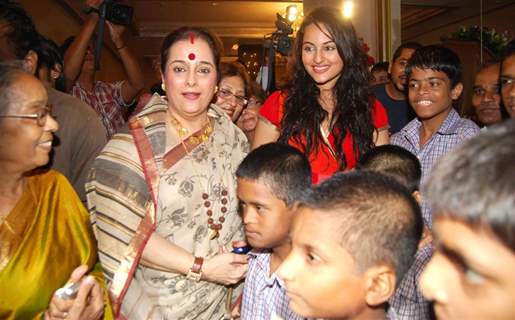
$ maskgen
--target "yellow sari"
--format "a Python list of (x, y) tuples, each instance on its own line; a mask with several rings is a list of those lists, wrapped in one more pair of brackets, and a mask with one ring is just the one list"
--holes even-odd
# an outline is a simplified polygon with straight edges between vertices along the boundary
[[(88, 214), (84, 207), (65, 177), (55, 171), (51, 170), (45, 173), (28, 177), (25, 191), (18, 202), (0, 226), (0, 319), (23, 319), (42, 318), (55, 291), (66, 283), (72, 271), (81, 264), (87, 264), (90, 268), (90, 274), (96, 277), (103, 287), (103, 279), (100, 265), (97, 259), (96, 244), (90, 229)], [(110, 307), (106, 300), (104, 319), (112, 319)]]

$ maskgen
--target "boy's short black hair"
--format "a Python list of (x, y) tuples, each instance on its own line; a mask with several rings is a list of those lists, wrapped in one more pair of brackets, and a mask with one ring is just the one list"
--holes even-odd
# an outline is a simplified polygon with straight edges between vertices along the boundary
[(371, 69), (371, 73), (380, 71), (384, 71), (388, 73), (389, 63), (384, 61), (383, 62), (379, 62), (373, 65), (373, 67)]
[(411, 49), (416, 51), (418, 49), (422, 47), (422, 46), (420, 43), (416, 42), (408, 42), (401, 44), (395, 51), (393, 55), (392, 62), (395, 62), (401, 55), (403, 50), (406, 49)]
[(401, 147), (394, 145), (381, 145), (372, 149), (362, 156), (358, 162), (357, 169), (374, 171), (379, 172), (392, 177), (407, 187), (411, 193), (419, 190), (421, 175), (421, 166), (417, 157), (407, 150)]
[(456, 85), (462, 81), (462, 69), (460, 60), (454, 51), (439, 45), (429, 45), (417, 49), (408, 61), (405, 71), (408, 78), (409, 79), (414, 68), (424, 69), (428, 69), (445, 73), (450, 81), (451, 89), (454, 89)]
[(497, 238), (515, 253), (515, 120), (511, 119), (491, 127), (477, 136), (468, 140), (445, 156), (434, 169), (428, 181), (423, 187), (423, 191), (428, 199), (435, 217), (443, 216), (461, 221), (472, 227), (482, 228), (486, 226), (494, 232)]
[(311, 169), (308, 161), (304, 154), (292, 146), (278, 143), (270, 143), (261, 146), (249, 153), (238, 167), (235, 175), (239, 178), (260, 181), (266, 185), (278, 199), (284, 200), (286, 204), (289, 208), (298, 200), (311, 185)]
[(403, 185), (392, 178), (376, 172), (358, 170), (346, 173), (338, 173), (313, 188), (311, 192), (306, 194), (300, 205), (322, 212), (322, 216), (330, 216), (339, 226), (342, 246), (350, 253), (362, 272), (378, 264), (388, 264), (395, 270), (397, 285), (412, 264), (421, 236), (423, 224), (420, 209), (410, 192)]

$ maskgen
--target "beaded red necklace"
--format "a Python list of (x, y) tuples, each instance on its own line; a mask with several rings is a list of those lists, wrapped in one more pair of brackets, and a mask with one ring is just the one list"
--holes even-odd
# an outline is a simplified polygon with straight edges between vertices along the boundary
[[(207, 191), (202, 194), (203, 203), (206, 211), (208, 228), (212, 230), (210, 237), (210, 241), (218, 238), (224, 222), (225, 222), (225, 215), (228, 210), (226, 206), (228, 203), (228, 190), (223, 186), (220, 195), (221, 209), (220, 207), (221, 214), (215, 223), (214, 214), (212, 208), (213, 200), (211, 200)], [(170, 118), (170, 122), (179, 135), (179, 138), (184, 149), (188, 156), (191, 154), (185, 143), (185, 139), (190, 139), (191, 142), (196, 145), (200, 142), (206, 142), (213, 131), (213, 126), (209, 120), (207, 125), (200, 135), (192, 135), (188, 138), (189, 134), (189, 130), (182, 125), (170, 112), (169, 114)], [(202, 186), (202, 183), (199, 178), (199, 182)], [(204, 188), (202, 189), (206, 190), (209, 188)]]

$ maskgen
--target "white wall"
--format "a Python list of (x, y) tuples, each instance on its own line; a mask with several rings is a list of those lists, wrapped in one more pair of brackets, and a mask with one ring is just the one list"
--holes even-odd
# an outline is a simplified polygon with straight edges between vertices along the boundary
[[(364, 40), (370, 48), (368, 54), (374, 57), (377, 57), (378, 40), (377, 33), (377, 0), (354, 0), (354, 11), (353, 16), (351, 19), (354, 26), (359, 37), (363, 38)], [(304, 8), (304, 14), (306, 15), (314, 8), (322, 6), (328, 6), (333, 7), (337, 10), (341, 11), (343, 3), (343, 0), (303, 0)]]

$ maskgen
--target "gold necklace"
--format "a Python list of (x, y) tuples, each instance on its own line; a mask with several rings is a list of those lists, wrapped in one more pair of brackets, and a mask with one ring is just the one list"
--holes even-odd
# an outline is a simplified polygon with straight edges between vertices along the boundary
[[(170, 121), (171, 123), (177, 131), (182, 143), (185, 148), (187, 153), (189, 154), (189, 150), (185, 147), (184, 140), (190, 134), (189, 130), (182, 125), (173, 115), (169, 113), (170, 117)], [(211, 122), (208, 118), (207, 122), (208, 124), (204, 129), (202, 133), (198, 136), (192, 135), (189, 138), (193, 144), (197, 145), (197, 144), (206, 142), (209, 138), (210, 135), (213, 131), (213, 127)]]
[[(221, 205), (220, 209), (221, 213), (216, 222), (213, 214), (212, 205), (214, 202), (210, 197), (207, 188), (204, 188), (199, 177), (199, 183), (205, 191), (202, 194), (203, 205), (204, 205), (206, 211), (208, 228), (212, 230), (210, 237), (210, 241), (219, 237), (219, 233), (225, 220), (225, 215), (228, 211), (227, 205), (228, 203), (228, 190), (223, 186), (219, 192), (219, 196)], [(208, 118), (208, 124), (199, 136), (192, 135), (188, 138), (190, 133), (188, 129), (183, 126), (173, 115), (170, 114), (170, 121), (172, 125), (176, 130), (178, 134), (185, 152), (189, 155), (190, 151), (187, 147), (184, 140), (187, 138), (196, 146), (207, 141), (210, 135), (213, 131), (213, 127), (211, 122)]]

